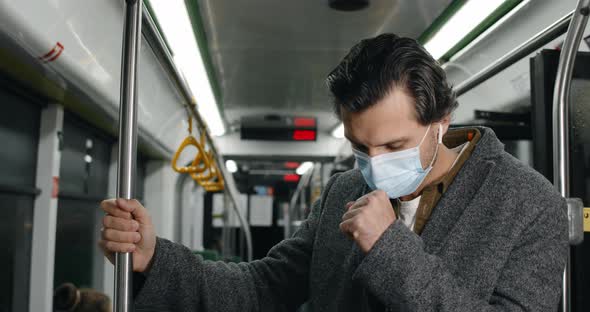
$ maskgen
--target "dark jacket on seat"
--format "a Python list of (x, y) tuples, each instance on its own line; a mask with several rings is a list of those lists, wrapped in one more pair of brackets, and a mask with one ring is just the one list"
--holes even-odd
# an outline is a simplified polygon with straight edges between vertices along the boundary
[(476, 147), (434, 209), (420, 236), (411, 231), (399, 221), (393, 223), (367, 255), (363, 255), (356, 245), (339, 231), (339, 226), (346, 202), (355, 200), (366, 192), (366, 185), (359, 171), (354, 170), (332, 177), (319, 201), (314, 205), (310, 216), (299, 231), (270, 250), (266, 258), (249, 263), (236, 264), (204, 261), (186, 248), (163, 239), (158, 239), (152, 266), (135, 298), (136, 311), (294, 311), (306, 300), (311, 311), (370, 311), (369, 298), (376, 300), (390, 311), (443, 311), (447, 312), (504, 311), (556, 311), (561, 291), (562, 272), (565, 266), (567, 251), (567, 219), (565, 202), (546, 179), (505, 152), (502, 145), (490, 129), (480, 128), (482, 136)]

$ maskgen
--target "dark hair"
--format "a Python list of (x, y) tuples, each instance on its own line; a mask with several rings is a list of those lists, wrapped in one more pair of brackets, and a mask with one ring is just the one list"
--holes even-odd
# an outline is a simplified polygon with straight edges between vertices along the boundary
[(424, 125), (440, 120), (454, 111), (458, 104), (452, 88), (447, 81), (445, 72), (426, 50), (417, 42), (410, 38), (399, 37), (394, 34), (383, 34), (373, 38), (363, 40), (354, 46), (348, 54), (334, 70), (327, 76), (327, 84), (334, 97), (334, 110), (340, 119), (342, 109), (353, 112), (360, 112), (373, 105), (390, 93), (394, 87), (401, 88), (415, 99), (416, 112), (418, 121)]

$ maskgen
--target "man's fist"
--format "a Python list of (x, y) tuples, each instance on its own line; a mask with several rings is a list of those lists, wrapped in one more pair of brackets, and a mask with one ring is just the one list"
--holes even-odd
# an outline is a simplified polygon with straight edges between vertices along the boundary
[(151, 218), (144, 207), (137, 200), (115, 199), (101, 201), (101, 207), (107, 214), (103, 219), (102, 238), (99, 245), (110, 262), (114, 264), (114, 253), (119, 252), (133, 252), (133, 268), (135, 272), (144, 272), (149, 268), (155, 250), (156, 240), (155, 232), (152, 223)]
[(347, 212), (343, 215), (340, 230), (356, 241), (361, 250), (365, 253), (369, 252), (377, 241), (389, 226), (396, 220), (396, 216), (390, 201), (385, 191), (377, 190), (366, 195), (360, 198), (355, 202), (350, 202), (346, 204)]

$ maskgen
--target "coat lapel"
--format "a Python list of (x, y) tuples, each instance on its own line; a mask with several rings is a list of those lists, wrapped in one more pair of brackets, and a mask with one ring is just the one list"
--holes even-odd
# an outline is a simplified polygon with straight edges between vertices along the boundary
[(469, 207), (473, 200), (480, 191), (490, 173), (494, 170), (495, 164), (489, 160), (499, 153), (503, 152), (503, 146), (499, 141), (491, 130), (482, 127), (482, 137), (471, 156), (465, 163), (453, 182), (442, 196), (436, 207), (434, 209), (430, 219), (425, 226), (421, 236), (425, 244), (426, 251), (433, 254), (437, 253), (447, 240), (450, 234), (466, 208)]

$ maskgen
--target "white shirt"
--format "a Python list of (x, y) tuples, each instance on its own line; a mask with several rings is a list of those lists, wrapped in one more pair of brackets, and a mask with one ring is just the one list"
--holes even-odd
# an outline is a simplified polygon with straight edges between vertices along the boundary
[(415, 224), (416, 218), (416, 214), (420, 201), (421, 195), (409, 201), (400, 201), (400, 211), (399, 209), (400, 214), (399, 219), (411, 230), (413, 230)]

